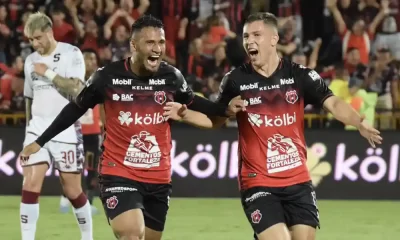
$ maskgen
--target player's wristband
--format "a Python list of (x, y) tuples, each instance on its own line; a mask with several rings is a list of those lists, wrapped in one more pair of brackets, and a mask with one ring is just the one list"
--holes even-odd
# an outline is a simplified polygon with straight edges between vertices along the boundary
[(57, 75), (57, 73), (56, 73), (50, 69), (47, 69), (44, 74), (45, 77), (52, 81), (54, 80), (54, 79)]

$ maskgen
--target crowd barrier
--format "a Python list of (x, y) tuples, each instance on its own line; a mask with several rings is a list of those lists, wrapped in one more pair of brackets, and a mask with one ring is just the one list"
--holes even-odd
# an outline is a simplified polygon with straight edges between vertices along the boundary
[[(373, 150), (357, 131), (308, 130), (306, 136), (308, 151), (308, 164), (317, 194), (322, 199), (400, 199), (399, 153), (400, 139), (400, 134), (394, 131), (382, 132), (384, 140), (382, 145)], [(205, 130), (177, 126), (172, 128), (173, 136), (173, 146), (171, 151), (172, 161), (173, 187), (173, 197), (238, 197), (238, 189), (237, 176), (238, 168), (237, 147), (237, 129)], [(20, 194), (22, 181), (21, 170), (17, 156), (21, 149), (25, 131), (21, 128), (0, 127), (0, 195), (15, 195)], [(56, 170), (49, 169), (43, 188), (43, 195), (57, 195), (61, 192)]]

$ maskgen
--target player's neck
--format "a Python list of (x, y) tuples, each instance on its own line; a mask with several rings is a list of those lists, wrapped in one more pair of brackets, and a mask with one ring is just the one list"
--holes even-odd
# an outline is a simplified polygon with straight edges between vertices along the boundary
[(52, 40), (51, 42), (50, 40), (50, 47), (47, 52), (41, 55), (42, 57), (43, 55), (43, 57), (51, 55), (56, 48), (57, 46), (57, 42), (56, 40)]
[(276, 52), (275, 54), (269, 54), (269, 56), (265, 64), (261, 66), (253, 66), (256, 71), (261, 75), (266, 77), (270, 77), (275, 71), (278, 67), (280, 62), (280, 59)]

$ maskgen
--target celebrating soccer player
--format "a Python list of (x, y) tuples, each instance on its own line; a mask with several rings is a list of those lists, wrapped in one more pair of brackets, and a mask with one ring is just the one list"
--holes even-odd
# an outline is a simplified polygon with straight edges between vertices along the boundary
[[(36, 51), (28, 56), (25, 63), (25, 78), (24, 95), (26, 99), (26, 107), (27, 125), (24, 146), (29, 146), (52, 122), (60, 112), (62, 108), (68, 104), (70, 98), (74, 98), (84, 86), (85, 68), (84, 61), (81, 51), (76, 47), (69, 44), (55, 41), (52, 29), (52, 22), (49, 17), (41, 13), (30, 14), (23, 31)], [(74, 210), (81, 232), (82, 240), (93, 240), (92, 222), (90, 205), (81, 187), (81, 171), (83, 167), (83, 149), (82, 149), (80, 124), (75, 121), (56, 136), (54, 135), (47, 144), (28, 158), (21, 157), (24, 177), (22, 192), (22, 196), (20, 208), (20, 215), (22, 240), (31, 240), (35, 239), (36, 226), (39, 215), (39, 198), (45, 174), (53, 160), (55, 168), (59, 171), (64, 194), (73, 206)]]
[[(304, 107), (308, 104), (321, 105), (343, 123), (357, 127), (361, 135), (367, 139), (373, 147), (381, 142), (380, 133), (369, 125), (351, 106), (333, 95), (319, 75), (313, 70), (278, 57), (276, 46), (279, 40), (276, 17), (269, 13), (257, 13), (249, 16), (244, 26), (243, 41), (244, 47), (251, 61), (226, 74), (221, 84), (218, 102), (227, 105), (233, 99), (238, 96), (245, 101), (246, 111), (242, 111), (237, 114), (237, 118), (239, 134), (239, 180), (243, 207), (247, 217), (258, 239), (263, 240), (291, 240), (290, 231), (294, 239), (315, 239), (315, 230), (319, 225), (319, 217), (315, 194), (306, 164), (306, 145), (304, 137)], [(165, 116), (172, 119), (181, 120), (199, 127), (214, 128), (221, 126), (227, 118), (212, 118), (200, 113), (188, 109), (183, 105), (175, 103), (167, 103)]]
[(131, 45), (132, 57), (121, 61), (114, 62), (96, 71), (88, 81), (85, 87), (74, 102), (68, 104), (45, 132), (33, 143), (23, 149), (21, 156), (26, 157), (40, 150), (47, 142), (64, 129), (69, 127), (90, 108), (94, 107), (98, 104), (104, 104), (105, 114), (105, 136), (99, 170), (102, 202), (114, 233), (120, 239), (148, 239), (155, 240), (160, 239), (164, 229), (171, 191), (171, 165), (170, 158), (171, 142), (170, 123), (163, 118), (163, 108), (168, 101), (175, 101), (188, 105), (191, 109), (213, 116), (232, 116), (243, 109), (243, 101), (234, 99), (229, 106), (211, 102), (195, 95), (189, 87), (179, 70), (162, 61), (165, 51), (165, 37), (162, 22), (152, 16), (143, 16), (135, 21), (132, 27)]

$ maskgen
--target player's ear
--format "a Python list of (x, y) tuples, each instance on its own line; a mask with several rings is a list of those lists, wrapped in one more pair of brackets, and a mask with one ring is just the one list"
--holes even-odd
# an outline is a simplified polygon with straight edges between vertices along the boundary
[(271, 44), (272, 46), (276, 46), (279, 40), (279, 35), (277, 34), (273, 34), (271, 40)]
[(130, 39), (130, 48), (131, 52), (136, 52), (137, 50), (137, 45), (133, 37)]

